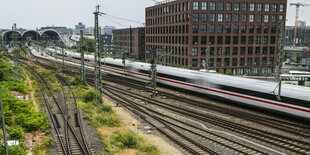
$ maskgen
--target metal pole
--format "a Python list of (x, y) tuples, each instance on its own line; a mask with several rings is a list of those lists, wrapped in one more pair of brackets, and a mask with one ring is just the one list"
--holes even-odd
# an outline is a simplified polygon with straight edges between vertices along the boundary
[(208, 71), (210, 66), (210, 45), (208, 45), (206, 56), (205, 66), (204, 67), (205, 71)]
[(276, 73), (276, 78), (278, 82), (278, 94), (276, 96), (278, 100), (281, 100), (281, 88), (282, 82), (281, 75), (282, 69), (283, 53), (284, 53), (283, 50), (283, 34), (284, 24), (284, 20), (281, 20), (280, 23), (280, 32), (278, 42), (277, 64), (276, 71), (277, 75)]
[(95, 105), (99, 105), (97, 104), (102, 103), (101, 95), (102, 89), (101, 85), (102, 81), (100, 81), (101, 77), (101, 72), (99, 72), (100, 68), (100, 49), (99, 31), (99, 28), (98, 17), (100, 13), (99, 10), (99, 5), (97, 5), (96, 8), (96, 12), (94, 12), (95, 18), (95, 63), (94, 61), (95, 67), (95, 97), (96, 97), (95, 101)]
[(168, 65), (167, 64), (167, 51), (165, 46), (163, 49), (164, 62), (163, 63), (164, 66)]
[(14, 60), (14, 68), (17, 68), (18, 66), (18, 61), (17, 63), (18, 59), (18, 55), (17, 42), (17, 38), (16, 34), (17, 36), (16, 25), (14, 22), (13, 29), (13, 46)]
[(151, 67), (152, 77), (153, 93), (152, 95), (155, 96), (156, 92), (156, 87), (157, 87), (156, 83), (157, 75), (156, 63), (157, 59), (157, 49), (155, 48), (152, 49), (151, 62)]
[(80, 30), (80, 46), (81, 60), (81, 77), (84, 82), (85, 80), (85, 70), (84, 55), (84, 50), (83, 46), (84, 48), (83, 37), (83, 30)]
[(3, 132), (4, 142), (6, 155), (8, 155), (8, 149), (6, 136), (5, 121), (4, 116), (4, 112), (2, 100), (1, 87), (0, 85), (0, 101), (1, 111), (2, 125)]
[(62, 70), (64, 70), (64, 46), (62, 44)]

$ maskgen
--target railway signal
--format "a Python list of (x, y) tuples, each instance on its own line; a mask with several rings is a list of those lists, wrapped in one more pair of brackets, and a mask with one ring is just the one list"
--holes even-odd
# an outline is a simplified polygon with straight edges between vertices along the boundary
[(153, 87), (153, 92), (155, 92), (151, 95), (155, 96), (156, 95), (155, 91), (156, 93), (156, 89), (157, 85), (156, 87), (157, 72), (156, 66), (157, 60), (157, 49), (155, 48), (152, 49), (151, 58), (151, 67), (152, 79), (151, 84)]

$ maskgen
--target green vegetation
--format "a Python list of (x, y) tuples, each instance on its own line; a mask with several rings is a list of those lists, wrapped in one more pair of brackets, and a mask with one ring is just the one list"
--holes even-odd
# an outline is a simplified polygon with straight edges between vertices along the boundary
[(297, 53), (296, 58), (296, 63), (300, 63), (301, 59), (299, 53)]
[(91, 102), (95, 100), (95, 90), (93, 89), (89, 89), (91, 90), (87, 90), (83, 95), (83, 102), (87, 102), (85, 103)]
[(34, 153), (38, 155), (45, 154), (45, 151), (44, 150), (49, 147), (53, 140), (52, 138), (46, 136), (44, 137), (35, 143), (34, 148)]
[[(83, 37), (84, 49), (85, 50), (86, 50), (92, 53), (95, 51), (95, 40), (94, 39), (90, 39), (86, 37)], [(79, 41), (77, 43), (79, 46)]]
[(154, 145), (150, 144), (144, 144), (146, 145), (141, 145), (138, 150), (139, 152), (136, 154), (141, 155), (159, 155), (160, 153), (159, 149)]
[(138, 147), (140, 143), (143, 139), (138, 135), (134, 132), (130, 130), (127, 131), (127, 132), (123, 134), (119, 131), (114, 132), (113, 139), (112, 143), (117, 146), (121, 147), (122, 148), (138, 148)]
[(53, 83), (56, 82), (56, 79), (52, 72), (49, 70), (45, 70), (41, 72), (41, 75), (45, 78), (49, 80), (49, 81)]
[(224, 74), (229, 75), (233, 76), (234, 74), (230, 71), (226, 71), (227, 72)]
[(84, 80), (79, 76), (75, 76), (71, 81), (70, 84), (73, 85), (85, 85), (86, 84)]
[[(45, 131), (49, 126), (46, 115), (45, 113), (38, 112), (33, 109), (31, 105), (31, 102), (27, 101), (20, 100), (14, 96), (19, 93), (25, 95), (28, 90), (27, 86), (25, 82), (26, 80), (24, 75), (23, 69), (21, 66), (14, 70), (12, 63), (9, 62), (9, 59), (0, 55), (0, 85), (2, 88), (2, 98), (4, 109), (5, 122), (7, 127), (7, 131), (9, 139), (17, 139), (21, 140), (20, 145), (9, 148), (10, 154), (28, 154), (23, 144), (24, 139), (25, 140), (24, 136), (24, 132), (29, 132), (41, 130), (41, 131)], [(5, 152), (1, 146), (0, 153)], [(30, 78), (33, 78), (30, 73), (27, 73)], [(38, 90), (38, 88), (34, 86), (34, 90)], [(12, 95), (12, 91), (14, 91), (14, 95)], [(36, 82), (33, 84), (36, 85)]]

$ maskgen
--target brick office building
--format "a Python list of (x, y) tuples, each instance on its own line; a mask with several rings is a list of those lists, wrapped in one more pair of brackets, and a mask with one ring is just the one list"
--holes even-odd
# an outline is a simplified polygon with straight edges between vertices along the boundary
[[(133, 59), (140, 59), (138, 60), (144, 59), (145, 53), (145, 28), (143, 27), (139, 27), (135, 28), (117, 29), (112, 30), (113, 36), (113, 51), (115, 55), (120, 55), (120, 56), (124, 53), (129, 53), (129, 57)], [(131, 35), (131, 39), (130, 41), (130, 37)]]
[(169, 55), (167, 59), (169, 64), (176, 64), (197, 69), (201, 68), (205, 65), (206, 51), (210, 45), (210, 69), (214, 69), (222, 73), (231, 72), (234, 74), (246, 74), (251, 75), (270, 74), (274, 71), (275, 67), (279, 33), (280, 26), (279, 21), (286, 18), (286, 8), (287, 0), (223, 0), (219, 1), (211, 0), (174, 0), (170, 1), (146, 8), (146, 50), (149, 51), (154, 47), (160, 50), (164, 48), (168, 51)]

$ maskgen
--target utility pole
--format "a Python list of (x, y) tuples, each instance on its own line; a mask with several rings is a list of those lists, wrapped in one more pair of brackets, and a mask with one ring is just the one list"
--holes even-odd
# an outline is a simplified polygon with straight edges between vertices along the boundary
[(130, 25), (130, 44), (129, 51), (129, 55), (132, 55), (132, 30)]
[(1, 87), (0, 85), (0, 99), (1, 113), (2, 127), (3, 132), (4, 144), (6, 155), (8, 155), (8, 149), (6, 135), (5, 123), (4, 112), (2, 100), (2, 97), (1, 90), (2, 92)]
[(153, 87), (153, 94), (152, 94), (153, 96), (156, 95), (156, 89), (157, 85), (156, 87), (157, 72), (156, 66), (157, 56), (157, 49), (155, 48), (152, 49), (151, 58), (151, 65), (152, 81), (151, 83)]
[(102, 102), (102, 86), (101, 88), (102, 80), (101, 73), (100, 69), (101, 69), (100, 65), (100, 60), (101, 56), (100, 47), (99, 29), (98, 16), (104, 14), (100, 12), (99, 11), (99, 5), (96, 6), (96, 11), (94, 12), (95, 18), (95, 63), (94, 61), (95, 67), (95, 105), (101, 104)]
[(17, 68), (18, 66), (18, 58), (19, 56), (18, 57), (19, 52), (18, 54), (17, 43), (17, 33), (16, 28), (16, 24), (15, 22), (12, 28), (13, 30), (13, 46), (14, 60), (14, 68)]
[(205, 66), (204, 67), (205, 71), (208, 71), (209, 70), (210, 62), (210, 45), (208, 45), (206, 56)]
[(85, 77), (85, 70), (84, 55), (84, 50), (83, 35), (83, 30), (80, 30), (80, 46), (81, 60), (81, 78), (85, 83), (86, 78)]
[(278, 87), (278, 94), (276, 94), (277, 99), (280, 100), (281, 100), (281, 88), (282, 82), (281, 75), (282, 69), (283, 53), (284, 53), (283, 50), (283, 35), (284, 23), (284, 19), (280, 21), (280, 32), (278, 42), (278, 47), (277, 60), (276, 73), (276, 77), (278, 84), (276, 88), (275, 87), (274, 92), (277, 87)]
[(167, 52), (166, 47), (163, 47), (162, 49), (163, 55), (163, 60), (164, 58), (163, 62), (164, 60), (163, 65), (166, 66), (167, 66)]

